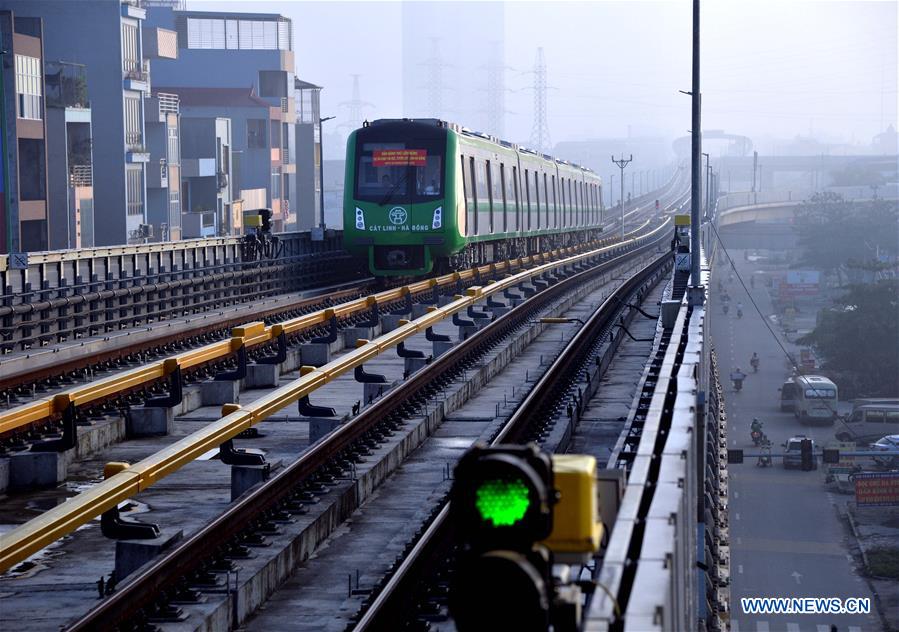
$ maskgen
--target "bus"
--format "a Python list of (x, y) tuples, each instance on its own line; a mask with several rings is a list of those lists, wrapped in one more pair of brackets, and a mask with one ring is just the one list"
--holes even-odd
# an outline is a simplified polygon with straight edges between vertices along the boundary
[(826, 377), (815, 375), (796, 375), (786, 381), (781, 388), (781, 411), (792, 411), (797, 419), (802, 423), (822, 423), (829, 424), (833, 422), (837, 416), (838, 389), (836, 385)]

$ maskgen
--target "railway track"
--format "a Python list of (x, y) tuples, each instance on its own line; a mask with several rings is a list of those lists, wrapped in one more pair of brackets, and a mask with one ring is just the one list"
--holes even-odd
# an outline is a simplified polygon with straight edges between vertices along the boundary
[[(405, 423), (404, 418), (414, 411), (428, 410), (427, 401), (475, 366), (478, 358), (489, 352), (505, 338), (573, 289), (584, 286), (592, 278), (608, 274), (626, 261), (632, 261), (636, 253), (630, 252), (579, 271), (571, 269), (567, 275), (455, 347), (438, 361), (421, 370), (320, 442), (314, 445), (280, 473), (250, 495), (239, 500), (226, 512), (186, 539), (169, 554), (126, 583), (77, 624), (73, 629), (94, 629), (110, 627), (126, 622), (154, 621), (177, 618), (178, 607), (170, 602), (190, 601), (197, 577), (206, 577), (211, 567), (229, 562), (227, 552), (248, 539), (255, 538), (279, 521), (291, 521), (291, 517), (304, 514), (304, 498), (339, 481), (352, 479), (353, 464), (383, 443)], [(668, 241), (666, 234), (640, 246), (638, 254), (645, 255)], [(640, 280), (660, 267), (668, 257), (659, 257), (652, 271), (641, 271)], [(633, 278), (625, 283), (627, 291), (632, 291), (639, 282)], [(263, 523), (260, 528), (260, 516), (267, 516)]]
[[(273, 480), (277, 480), (289, 471), (298, 476), (304, 477), (302, 482), (297, 484), (301, 487), (314, 490), (316, 486), (321, 485), (320, 480), (327, 480), (329, 477), (334, 478), (341, 475), (337, 464), (342, 464), (352, 468), (352, 463), (357, 460), (364, 458), (366, 450), (371, 450), (364, 446), (373, 444), (377, 444), (377, 438), (381, 436), (389, 433), (389, 428), (397, 423), (397, 419), (395, 411), (385, 413), (384, 410), (391, 410), (383, 408), (388, 401), (403, 401), (403, 404), (396, 404), (400, 410), (407, 409), (411, 404), (408, 402), (415, 402), (417, 397), (413, 395), (402, 400), (396, 400), (396, 393), (405, 392), (411, 392), (408, 389), (427, 380), (425, 383), (429, 384), (434, 381), (433, 373), (430, 378), (425, 378), (425, 372), (420, 372), (405, 382), (404, 386), (375, 403), (375, 405), (366, 409), (359, 415), (353, 418), (352, 422), (341, 427), (343, 429), (351, 426), (357, 430), (351, 432), (347, 431), (334, 433), (335, 438), (343, 437), (349, 442), (347, 445), (357, 446), (361, 441), (363, 448), (344, 446), (336, 451), (337, 456), (329, 452), (321, 452), (322, 448), (320, 444), (305, 453), (303, 457), (298, 461), (284, 469), (282, 474), (280, 474)], [(468, 349), (473, 345), (475, 340), (482, 341), (488, 341), (486, 334), (498, 323), (503, 320), (500, 319), (482, 331), (474, 338), (459, 345), (457, 349)], [(197, 574), (196, 565), (192, 571), (181, 574), (181, 580), (176, 581), (174, 585), (184, 587), (184, 577), (192, 577)], [(227, 519), (223, 516), (212, 521), (209, 525), (221, 525), (223, 520), (227, 520), (229, 525), (239, 524), (239, 521), (233, 521), (233, 516)], [(473, 284), (481, 275), (472, 275), (472, 279), (466, 279), (466, 282), (455, 286), (455, 289), (462, 289)], [(172, 589), (172, 585), (168, 583), (164, 582), (159, 585), (161, 591), (157, 591), (157, 597), (168, 592)], [(298, 468), (306, 467), (309, 468), (315, 459), (324, 459), (326, 463), (325, 467), (320, 463), (316, 466), (302, 474), (303, 470)], [(371, 416), (372, 414), (379, 415), (384, 415), (391, 420), (386, 424), (383, 419), (376, 421), (365, 421), (377, 418)], [(490, 347), (489, 342), (482, 342), (475, 348), (483, 350), (484, 346)], [(547, 299), (550, 295), (547, 290), (538, 293), (537, 298), (545, 294)], [(436, 363), (432, 366), (450, 366), (444, 361)], [(233, 506), (236, 509), (241, 506), (245, 506), (244, 501), (240, 501)], [(533, 303), (529, 309), (533, 310), (538, 308), (537, 303)], [(639, 223), (639, 217), (634, 220), (642, 229), (646, 227)], [(158, 611), (156, 614), (165, 618), (163, 610)], [(125, 586), (129, 586), (133, 583), (130, 581), (119, 589), (124, 590)], [(321, 474), (323, 468), (330, 471), (330, 473)], [(208, 531), (208, 527), (196, 533), (199, 534)], [(576, 275), (586, 274), (589, 270), (584, 270)], [(116, 593), (113, 598), (120, 599), (118, 595), (122, 593)], [(87, 629), (91, 629), (94, 624), (90, 623)], [(191, 536), (188, 541), (193, 541), (195, 536)], [(219, 551), (218, 559), (222, 558), (221, 551)], [(552, 285), (549, 289), (557, 288), (557, 285)], [(144, 610), (144, 614), (137, 617), (145, 616), (147, 610)], [(295, 490), (297, 485), (294, 485), (294, 496), (296, 496)], [(443, 370), (452, 372), (451, 368)], [(440, 378), (437, 378), (437, 383), (440, 384)], [(389, 307), (389, 303), (385, 303), (385, 307)], [(460, 353), (455, 349), (453, 353)], [(464, 353), (473, 353), (470, 350)], [(659, 243), (665, 242), (663, 238)], [(302, 465), (296, 465), (302, 461)], [(377, 406), (383, 407), (378, 410)], [(392, 394), (394, 399), (390, 400)], [(330, 454), (330, 456), (321, 456), (324, 455)], [(362, 434), (357, 436), (357, 432)], [(566, 278), (565, 283), (569, 282)], [(164, 599), (158, 603), (164, 602)], [(313, 334), (318, 332), (312, 331)], [(258, 522), (258, 513), (257, 518), (256, 522)], [(457, 278), (457, 282), (461, 280)], [(347, 436), (346, 432), (350, 432)], [(201, 567), (205, 564), (200, 564)], [(464, 360), (462, 364), (464, 367)]]
[[(602, 375), (601, 367), (603, 342), (621, 315), (622, 308), (633, 301), (639, 302), (640, 297), (660, 280), (659, 272), (668, 269), (670, 255), (663, 255), (650, 262), (614, 291), (592, 314), (578, 330), (510, 417), (487, 441), (491, 444), (535, 442), (552, 452), (566, 448), (567, 440), (560, 444), (559, 435), (571, 435)], [(381, 589), (366, 602), (352, 630), (414, 629), (425, 624), (427, 612), (436, 613), (446, 610), (446, 588), (454, 554), (454, 532), (449, 517), (449, 503), (448, 498), (432, 511), (433, 518), (409, 550), (402, 563), (385, 580)], [(556, 425), (565, 425), (561, 432)]]

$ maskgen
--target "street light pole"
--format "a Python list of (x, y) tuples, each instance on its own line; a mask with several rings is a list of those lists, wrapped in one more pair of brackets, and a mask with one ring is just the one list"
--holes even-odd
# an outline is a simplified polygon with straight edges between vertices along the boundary
[(623, 153), (621, 159), (616, 160), (612, 154), (612, 162), (618, 166), (620, 170), (620, 179), (621, 183), (620, 188), (621, 196), (620, 200), (621, 210), (621, 239), (623, 242), (625, 233), (624, 226), (624, 188), (625, 184), (624, 177), (624, 169), (633, 159), (632, 153), (628, 159), (623, 159)]
[(702, 301), (702, 295), (699, 290), (701, 283), (700, 254), (699, 244), (700, 240), (700, 228), (701, 216), (699, 210), (701, 203), (700, 193), (701, 187), (701, 152), (702, 148), (701, 125), (700, 55), (700, 0), (693, 0), (692, 59), (692, 81), (691, 92), (692, 108), (691, 142), (692, 146), (691, 173), (691, 238), (690, 242), (691, 260), (691, 275), (690, 284), (693, 289), (690, 298), (691, 305)]
[(320, 149), (319, 162), (319, 174), (320, 180), (319, 187), (320, 209), (320, 219), (319, 226), (323, 231), (326, 227), (325, 218), (324, 193), (323, 161), (324, 163), (323, 150), (323, 143), (324, 139), (322, 123), (334, 119), (334, 115), (327, 117), (319, 117), (319, 132), (320, 140), (319, 145)]

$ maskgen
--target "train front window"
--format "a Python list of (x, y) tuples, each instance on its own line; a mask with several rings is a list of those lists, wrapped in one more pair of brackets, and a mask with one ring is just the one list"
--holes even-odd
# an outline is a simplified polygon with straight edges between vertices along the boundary
[(443, 144), (429, 140), (422, 142), (362, 142), (357, 152), (357, 174), (355, 195), (356, 199), (386, 204), (393, 202), (426, 202), (440, 197), (443, 189), (443, 148), (438, 146)]

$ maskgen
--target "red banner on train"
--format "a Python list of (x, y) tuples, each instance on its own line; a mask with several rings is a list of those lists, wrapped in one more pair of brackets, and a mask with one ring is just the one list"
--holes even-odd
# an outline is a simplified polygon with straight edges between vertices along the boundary
[(422, 167), (426, 165), (427, 154), (427, 150), (423, 149), (384, 149), (382, 150), (374, 150), (372, 164), (376, 167), (403, 166), (409, 166)]

